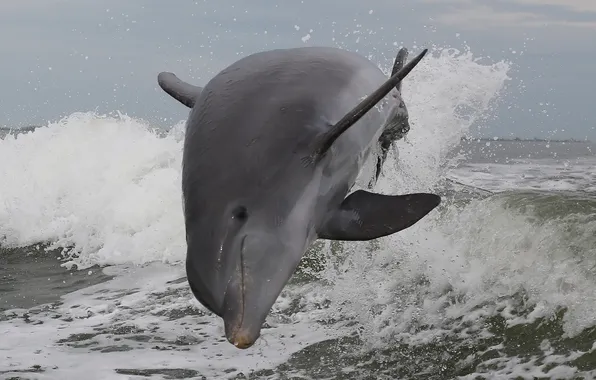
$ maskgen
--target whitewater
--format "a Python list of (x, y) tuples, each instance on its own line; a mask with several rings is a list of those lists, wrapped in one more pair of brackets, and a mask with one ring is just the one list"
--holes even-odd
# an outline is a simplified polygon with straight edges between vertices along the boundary
[[(386, 193), (436, 192), (444, 198), (441, 206), (409, 229), (374, 242), (316, 242), (277, 301), (254, 348), (239, 351), (225, 340), (222, 323), (193, 298), (184, 275), (185, 244), (180, 177), (184, 120), (164, 130), (122, 113), (103, 115), (81, 111), (26, 133), (8, 133), (0, 141), (0, 378), (55, 379), (239, 379), (244, 378), (291, 379), (477, 379), (594, 378), (596, 374), (596, 174), (596, 159), (588, 143), (461, 142), (473, 126), (492, 116), (495, 105), (510, 94), (510, 62), (485, 63), (468, 51), (434, 47), (403, 84), (403, 95), (410, 114), (411, 131), (390, 155), (375, 191)], [(392, 56), (377, 63), (389, 74)], [(368, 180), (363, 174), (358, 186), (364, 187)], [(510, 157), (507, 149), (523, 152)]]

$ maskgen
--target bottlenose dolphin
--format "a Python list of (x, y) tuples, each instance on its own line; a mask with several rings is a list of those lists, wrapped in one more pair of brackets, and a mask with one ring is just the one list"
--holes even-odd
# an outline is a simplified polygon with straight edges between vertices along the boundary
[(358, 190), (348, 195), (365, 161), (381, 145), (381, 166), (384, 158), (383, 150), (404, 132), (408, 116), (399, 89), (400, 82), (426, 54), (426, 50), (404, 66), (405, 50), (399, 52), (392, 75), (388, 80), (377, 66), (362, 56), (342, 49), (323, 47), (303, 47), (259, 52), (238, 60), (211, 79), (204, 88), (184, 83), (172, 73), (163, 72), (158, 75), (158, 83), (164, 91), (191, 109), (187, 122), (183, 151), (182, 188), (187, 248), (186, 269), (189, 286), (200, 303), (223, 319), (227, 340), (239, 348), (249, 348), (257, 340), (266, 316), (312, 242), (317, 239), (364, 241), (389, 235), (411, 226), (441, 203), (438, 195), (423, 193), (394, 196)]

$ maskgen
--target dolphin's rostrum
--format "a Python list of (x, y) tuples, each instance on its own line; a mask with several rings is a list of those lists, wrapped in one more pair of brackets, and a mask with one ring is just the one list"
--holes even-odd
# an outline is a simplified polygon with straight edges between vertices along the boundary
[(224, 320), (226, 338), (238, 348), (248, 348), (258, 339), (262, 325), (273, 304), (311, 243), (318, 238), (334, 240), (369, 240), (389, 235), (411, 226), (440, 204), (440, 196), (424, 193), (390, 196), (359, 190), (348, 195), (365, 161), (379, 150), (377, 177), (389, 146), (409, 131), (407, 110), (401, 97), (401, 81), (423, 57), (425, 50), (405, 66), (407, 52), (404, 48), (398, 53), (392, 74), (388, 80), (377, 66), (358, 54), (341, 49), (321, 47), (305, 47), (256, 53), (239, 60), (219, 73), (203, 88), (184, 83), (172, 73), (160, 73), (157, 80), (162, 89), (192, 110), (187, 120), (183, 154), (182, 185), (187, 248), (186, 270), (191, 291), (201, 303)]

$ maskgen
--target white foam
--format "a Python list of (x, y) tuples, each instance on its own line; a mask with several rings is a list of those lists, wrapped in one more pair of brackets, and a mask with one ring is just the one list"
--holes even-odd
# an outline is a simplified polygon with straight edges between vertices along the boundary
[(50, 240), (60, 247), (72, 247), (70, 254), (72, 261), (82, 267), (95, 264), (141, 263), (157, 260), (171, 262), (184, 258), (184, 238), (180, 187), (181, 141), (180, 127), (164, 138), (149, 130), (146, 123), (124, 116), (114, 117), (102, 116), (91, 113), (76, 113), (64, 119), (29, 133), (0, 140), (0, 218), (0, 237), (4, 237), (3, 245), (26, 245)]
[[(389, 348), (404, 344), (415, 346), (432, 344), (447, 339), (474, 341), (491, 335), (487, 319), (500, 314), (509, 326), (533, 323), (539, 318), (549, 318), (562, 309), (567, 309), (562, 327), (566, 337), (575, 337), (586, 329), (596, 325), (596, 279), (594, 271), (596, 264), (596, 248), (594, 241), (596, 222), (592, 216), (573, 214), (541, 223), (532, 221), (532, 214), (526, 214), (506, 206), (507, 197), (473, 201), (465, 207), (449, 207), (441, 214), (430, 215), (409, 229), (381, 240), (381, 248), (370, 252), (364, 243), (346, 243), (349, 249), (346, 260), (331, 260), (324, 278), (331, 283), (324, 296), (330, 300), (329, 315), (355, 319), (366, 349)], [(586, 352), (572, 351), (567, 355), (545, 353), (543, 362), (506, 356), (484, 362), (475, 375), (486, 374), (514, 377), (556, 375), (565, 378), (564, 374), (580, 375), (581, 371), (568, 364)], [(516, 303), (517, 294), (524, 294), (524, 306)], [(548, 361), (558, 364), (556, 369), (546, 368)], [(528, 314), (518, 314), (525, 307)]]
[[(35, 373), (36, 378), (43, 379), (63, 378), (68, 379), (121, 379), (114, 369), (181, 369), (194, 370), (208, 378), (220, 378), (224, 372), (229, 377), (241, 372), (246, 374), (255, 369), (270, 368), (287, 360), (290, 354), (310, 344), (339, 334), (340, 330), (329, 331), (296, 317), (277, 324), (270, 318), (272, 327), (262, 331), (262, 338), (249, 350), (239, 350), (225, 340), (222, 322), (209, 315), (205, 315), (205, 310), (192, 296), (185, 281), (177, 284), (166, 284), (184, 275), (184, 269), (156, 263), (142, 268), (125, 266), (109, 269), (106, 273), (118, 276), (113, 280), (71, 293), (63, 299), (63, 304), (54, 308), (41, 308), (28, 312), (29, 316), (26, 320), (22, 311), (16, 310), (8, 314), (16, 317), (0, 324), (0, 352), (3, 358), (0, 362), (0, 372), (29, 369), (38, 365), (44, 372)], [(168, 315), (186, 311), (186, 315), (172, 320)], [(87, 338), (71, 339), (72, 334), (90, 334)], [(127, 351), (113, 349), (128, 346)]]

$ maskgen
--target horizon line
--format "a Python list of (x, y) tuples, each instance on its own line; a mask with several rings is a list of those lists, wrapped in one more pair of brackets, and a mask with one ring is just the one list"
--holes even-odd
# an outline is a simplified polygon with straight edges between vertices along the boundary
[[(572, 138), (553, 138), (535, 137), (531, 138), (513, 137), (505, 137), (491, 136), (473, 137), (464, 135), (461, 138), (462, 141), (468, 140), (483, 141), (523, 141), (527, 142), (531, 141), (538, 142), (578, 142), (591, 143), (592, 141), (586, 137), (584, 139)], [(39, 125), (27, 125), (29, 126), (13, 127), (0, 126), (0, 131), (31, 131), (45, 126)]]

